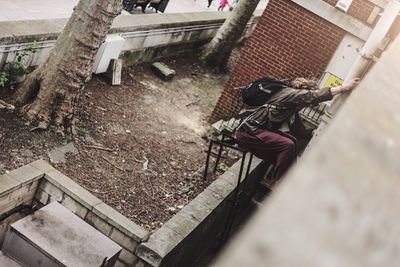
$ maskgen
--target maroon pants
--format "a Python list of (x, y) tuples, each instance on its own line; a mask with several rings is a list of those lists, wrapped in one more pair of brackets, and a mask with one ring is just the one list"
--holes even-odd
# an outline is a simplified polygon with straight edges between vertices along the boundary
[(278, 133), (272, 132), (265, 130), (259, 131), (256, 135), (251, 135), (241, 130), (237, 130), (236, 136), (239, 146), (248, 150), (259, 158), (272, 163), (275, 166), (272, 177), (272, 185), (277, 183), (296, 159), (296, 148), (295, 141)]

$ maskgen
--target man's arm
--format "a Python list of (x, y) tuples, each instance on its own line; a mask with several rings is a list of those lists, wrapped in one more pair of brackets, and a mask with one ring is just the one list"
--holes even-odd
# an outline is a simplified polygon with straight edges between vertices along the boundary
[(350, 91), (359, 83), (359, 79), (354, 79), (344, 85), (330, 88), (328, 87), (316, 90), (299, 89), (287, 88), (278, 93), (271, 98), (270, 104), (298, 107), (299, 106), (307, 106), (330, 100), (336, 95)]
[(333, 96), (343, 93), (346, 93), (351, 91), (359, 84), (360, 80), (359, 78), (354, 78), (356, 79), (353, 79), (347, 83), (341, 86), (333, 87), (331, 88), (331, 92)]

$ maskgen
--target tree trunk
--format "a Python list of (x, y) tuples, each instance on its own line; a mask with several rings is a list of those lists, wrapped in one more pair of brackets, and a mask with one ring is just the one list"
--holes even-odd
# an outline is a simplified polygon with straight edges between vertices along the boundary
[(57, 131), (61, 133), (66, 132), (74, 132), (75, 119), (74, 118), (74, 111), (78, 97), (83, 89), (84, 83), (90, 79), (92, 72), (93, 63), (98, 49), (104, 41), (114, 18), (122, 11), (122, 0), (80, 0), (62, 33), (59, 37), (47, 60), (34, 71), (28, 77), (19, 88), (16, 93), (16, 102), (21, 107), (20, 111), (27, 119), (31, 123), (38, 123), (40, 128), (47, 128), (51, 125), (55, 126)]
[(247, 23), (251, 17), (259, 2), (259, 0), (240, 0), (237, 6), (233, 9), (232, 13), (226, 20), (212, 40), (206, 45), (201, 54), (200, 59), (210, 66), (214, 66), (219, 68), (220, 70), (224, 70), (226, 67), (228, 59), (236, 43), (242, 35)]

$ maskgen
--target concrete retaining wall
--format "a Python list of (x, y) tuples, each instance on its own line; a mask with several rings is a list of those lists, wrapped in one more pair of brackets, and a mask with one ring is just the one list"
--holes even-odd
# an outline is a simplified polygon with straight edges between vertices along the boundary
[(112, 208), (105, 204), (99, 199), (60, 172), (44, 162), (40, 162), (42, 170), (46, 170), (43, 179), (41, 179), (33, 201), (39, 205), (46, 205), (53, 201), (57, 201), (107, 236), (124, 248), (119, 257), (118, 266), (135, 266), (141, 262), (134, 254), (136, 248), (139, 243), (147, 239), (148, 233), (145, 229), (137, 225)]
[[(213, 37), (226, 18), (231, 13), (223, 12), (198, 12), (194, 13), (129, 15), (119, 16), (115, 20), (109, 34), (117, 34), (125, 39), (125, 43), (122, 49), (123, 54), (125, 54), (124, 59), (129, 63), (134, 63), (144, 61), (149, 61), (154, 58), (175, 55), (184, 52), (197, 50), (198, 46), (203, 44)], [(67, 19), (55, 19), (53, 20), (19, 21), (9, 22), (0, 22), (0, 67), (8, 61), (13, 61), (16, 52), (25, 50), (32, 41), (37, 41), (38, 52), (30, 57), (26, 57), (26, 64), (34, 66), (41, 64), (48, 56), (50, 49), (54, 46), (58, 36), (67, 23)], [(258, 20), (262, 11), (256, 11), (252, 20), (249, 22), (247, 34), (249, 34)]]
[[(107, 205), (64, 175), (55, 169), (45, 161), (39, 160), (23, 167), (17, 169), (7, 174), (0, 176), (0, 215), (14, 208), (23, 204), (33, 205), (39, 207), (46, 205), (53, 201), (57, 201), (117, 243), (123, 248), (116, 266), (143, 266), (147, 265), (134, 254), (138, 244), (148, 238), (148, 232), (143, 228), (137, 225)], [(2, 242), (10, 224), (16, 221), (25, 215), (19, 212), (5, 219), (0, 225), (0, 244)]]
[[(195, 261), (208, 252), (220, 241), (221, 235), (226, 226), (228, 216), (233, 204), (234, 190), (237, 184), (238, 174), (240, 166), (240, 160), (213, 183), (159, 229), (158, 231), (151, 235), (148, 241), (139, 245), (137, 251), (137, 255), (153, 266), (195, 266)], [(251, 194), (248, 192), (253, 192), (257, 181), (265, 172), (267, 166), (258, 159), (254, 159), (240, 206), (237, 208), (236, 221), (248, 212), (248, 204)], [(241, 187), (245, 184), (242, 179)]]
[[(146, 230), (131, 221), (54, 168), (45, 161), (40, 160), (0, 176), (0, 215), (22, 204), (31, 204), (39, 208), (52, 202), (57, 201), (124, 248), (116, 266), (121, 267), (132, 266), (136, 267), (155, 266), (192, 266), (195, 261), (210, 250), (212, 245), (217, 241), (226, 223), (227, 216), (232, 206), (232, 193), (236, 186), (240, 162), (231, 167), (225, 174), (220, 177), (151, 236)], [(266, 166), (254, 158), (246, 188), (247, 193), (254, 190), (257, 179), (265, 172)], [(0, 242), (1, 244), (9, 225), (25, 215), (16, 212), (0, 223)], [(242, 204), (236, 218), (240, 218), (246, 211), (246, 207), (250, 194), (245, 193)]]
[[(34, 195), (38, 186), (39, 180), (43, 175), (42, 172), (32, 166), (27, 165), (8, 173), (9, 174), (0, 175), (0, 213), (1, 215), (21, 205), (31, 205), (33, 200)], [(16, 212), (0, 222), (0, 248), (4, 240), (7, 231), (10, 224), (24, 216), (21, 212)]]

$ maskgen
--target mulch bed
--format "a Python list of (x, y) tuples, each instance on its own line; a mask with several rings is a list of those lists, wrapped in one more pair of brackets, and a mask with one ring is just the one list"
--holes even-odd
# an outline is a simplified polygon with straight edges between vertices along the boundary
[[(164, 61), (178, 73), (171, 82), (160, 81), (151, 71), (148, 63), (123, 68), (122, 85), (112, 87), (100, 76), (95, 76), (88, 84), (80, 100), (78, 111), (78, 135), (62, 137), (51, 132), (29, 131), (33, 126), (26, 126), (15, 113), (0, 111), (0, 144), (2, 152), (0, 156), (0, 171), (10, 170), (40, 158), (49, 159), (47, 154), (51, 149), (72, 142), (79, 152), (75, 154), (67, 154), (65, 163), (55, 164), (55, 167), (106, 203), (149, 231), (153, 231), (158, 228), (207, 186), (216, 176), (210, 177), (205, 182), (201, 177), (201, 168), (205, 161), (207, 142), (204, 138), (209, 128), (207, 118), (215, 105), (228, 75), (217, 74), (198, 65), (195, 59), (181, 57)], [(10, 97), (10, 92), (3, 89), (0, 95), (0, 99)], [(231, 164), (235, 157), (226, 156), (227, 164)]]

